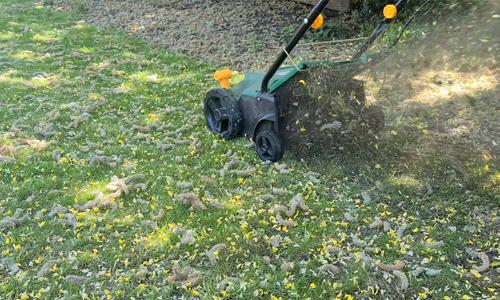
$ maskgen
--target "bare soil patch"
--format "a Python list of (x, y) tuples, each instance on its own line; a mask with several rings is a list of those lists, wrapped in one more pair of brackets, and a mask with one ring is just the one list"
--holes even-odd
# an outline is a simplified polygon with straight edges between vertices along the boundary
[[(208, 62), (218, 67), (226, 66), (236, 70), (245, 71), (252, 69), (263, 69), (270, 65), (275, 56), (310, 10), (310, 6), (290, 1), (279, 1), (239, 0), (228, 2), (216, 0), (186, 0), (176, 1), (170, 0), (138, 1), (104, 0), (106, 1), (86, 0), (87, 21), (102, 27), (120, 28), (140, 38), (178, 53), (182, 53), (202, 61)], [(344, 59), (349, 57), (357, 43), (342, 43), (318, 48), (299, 46), (293, 55), (298, 58), (309, 59), (317, 58)]]

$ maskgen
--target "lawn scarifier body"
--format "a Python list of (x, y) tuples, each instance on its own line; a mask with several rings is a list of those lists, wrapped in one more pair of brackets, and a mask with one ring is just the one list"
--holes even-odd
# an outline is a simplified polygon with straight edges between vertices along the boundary
[[(282, 122), (280, 103), (287, 103), (286, 98), (290, 96), (287, 83), (298, 74), (305, 70), (325, 65), (340, 66), (354, 64), (366, 64), (366, 59), (363, 60), (363, 54), (377, 38), (394, 20), (398, 14), (398, 7), (402, 0), (393, 5), (387, 5), (384, 9), (384, 19), (351, 60), (338, 62), (322, 61), (306, 61), (290, 66), (281, 66), (301, 39), (310, 28), (317, 29), (323, 26), (323, 17), (321, 13), (330, 0), (320, 0), (312, 9), (289, 43), (283, 49), (266, 74), (262, 72), (247, 73), (242, 81), (232, 88), (230, 83), (231, 71), (227, 70), (220, 70), (215, 73), (215, 79), (220, 82), (222, 88), (212, 89), (207, 93), (204, 103), (204, 112), (208, 128), (213, 132), (228, 140), (242, 135), (251, 138), (255, 143), (258, 156), (264, 161), (275, 162), (281, 160), (285, 147)], [(365, 110), (364, 99), (364, 87), (359, 85), (354, 92), (358, 94), (355, 107), (359, 116)], [(379, 108), (375, 113), (379, 121), (375, 122), (380, 130), (384, 125), (384, 114)]]

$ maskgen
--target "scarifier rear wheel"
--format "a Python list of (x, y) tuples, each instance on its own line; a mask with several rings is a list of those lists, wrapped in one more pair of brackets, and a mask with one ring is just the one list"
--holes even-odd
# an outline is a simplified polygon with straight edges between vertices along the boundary
[(232, 139), (238, 136), (242, 130), (243, 122), (242, 114), (239, 109), (237, 100), (230, 91), (219, 88), (211, 90), (208, 92), (204, 102), (204, 112), (207, 125), (210, 130), (227, 140)]
[(277, 133), (273, 130), (266, 127), (267, 126), (263, 126), (259, 128), (255, 138), (255, 141), (257, 153), (260, 159), (264, 161), (277, 162), (282, 158), (283, 154), (283, 145), (281, 139)]

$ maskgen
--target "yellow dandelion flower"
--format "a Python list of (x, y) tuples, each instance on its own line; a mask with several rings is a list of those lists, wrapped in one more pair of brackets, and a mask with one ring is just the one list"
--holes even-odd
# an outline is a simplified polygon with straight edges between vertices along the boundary
[(349, 300), (354, 300), (354, 297), (353, 296), (349, 294), (345, 294), (344, 299)]
[(474, 277), (478, 279), (482, 277), (482, 275), (476, 270), (475, 269), (471, 269), (470, 272)]

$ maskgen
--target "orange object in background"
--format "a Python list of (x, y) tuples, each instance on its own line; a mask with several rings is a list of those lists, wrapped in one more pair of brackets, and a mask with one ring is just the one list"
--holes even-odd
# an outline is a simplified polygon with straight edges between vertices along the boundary
[(398, 14), (398, 10), (396, 5), (391, 4), (384, 6), (383, 14), (386, 19), (391, 20), (397, 17)]
[(231, 87), (230, 79), (232, 78), (232, 72), (228, 69), (223, 69), (215, 72), (214, 76), (215, 80), (219, 81), (220, 84), (222, 88), (226, 89), (230, 89)]
[(311, 28), (315, 30), (321, 29), (324, 26), (325, 20), (324, 16), (321, 13), (314, 21), (311, 25)]

